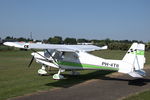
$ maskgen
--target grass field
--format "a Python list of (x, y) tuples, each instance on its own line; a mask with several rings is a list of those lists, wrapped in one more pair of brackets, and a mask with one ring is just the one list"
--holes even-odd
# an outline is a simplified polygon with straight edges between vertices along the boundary
[(147, 91), (145, 91), (141, 93), (139, 93), (135, 95), (128, 97), (125, 99), (122, 100), (150, 100), (150, 90)]
[[(52, 71), (50, 75), (51, 76), (39, 76), (37, 75), (37, 71), (41, 66), (38, 64), (34, 62), (31, 68), (27, 68), (27, 64), (28, 65), (31, 58), (31, 54), (30, 56), (31, 51), (19, 51), (15, 50), (17, 51), (0, 51), (0, 100), (4, 100), (8, 98), (19, 96), (39, 91), (47, 90), (58, 87), (62, 87), (64, 88), (72, 86), (79, 83), (83, 82), (87, 80), (100, 78), (109, 73), (112, 73), (110, 72), (102, 71), (86, 70), (80, 71), (81, 73), (81, 75), (77, 76), (71, 76), (67, 74), (67, 72), (64, 73), (64, 76), (68, 79), (64, 80), (53, 80), (51, 75), (55, 73), (57, 73), (57, 71)], [(105, 58), (122, 59), (125, 53), (125, 51), (107, 50), (103, 50), (105, 51), (100, 51), (90, 52), (93, 54)], [(146, 52), (146, 56), (147, 60), (146, 64), (150, 64), (150, 52)]]

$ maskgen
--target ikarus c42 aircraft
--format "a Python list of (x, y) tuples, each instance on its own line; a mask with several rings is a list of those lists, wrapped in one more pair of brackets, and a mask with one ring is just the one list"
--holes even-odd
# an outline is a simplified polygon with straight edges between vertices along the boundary
[[(121, 73), (125, 73), (128, 74), (133, 77), (137, 77), (141, 78), (146, 75), (145, 71), (143, 70), (145, 61), (144, 53), (145, 49), (145, 45), (143, 44), (133, 43), (130, 48), (125, 55), (122, 60), (104, 59), (93, 55), (88, 53), (90, 51), (98, 50), (107, 49), (107, 46), (102, 47), (98, 47), (93, 45), (65, 45), (45, 44), (27, 43), (11, 42), (5, 42), (4, 45), (9, 46), (17, 47), (19, 48), (30, 49), (34, 51), (34, 52), (30, 54), (33, 56), (33, 57), (29, 65), (30, 66), (34, 58), (36, 61), (36, 62), (41, 64), (42, 65), (41, 69), (38, 70), (38, 74), (44, 75), (47, 74), (46, 67), (48, 66), (59, 69), (58, 72), (58, 73), (53, 75), (53, 79), (64, 79), (64, 76), (59, 73), (66, 71), (64, 70), (71, 70), (73, 75), (80, 74), (75, 70), (94, 70), (110, 70), (117, 71)], [(34, 49), (41, 49), (44, 51), (40, 51), (38, 52), (34, 50)]]

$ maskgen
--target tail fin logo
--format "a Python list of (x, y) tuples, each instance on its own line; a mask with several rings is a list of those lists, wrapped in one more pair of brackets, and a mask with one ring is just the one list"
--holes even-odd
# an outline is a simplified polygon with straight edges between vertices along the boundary
[(140, 55), (144, 55), (144, 50), (140, 50), (134, 49), (136, 50), (131, 49), (126, 53), (131, 54)]
[(132, 49), (128, 49), (130, 50), (126, 53), (130, 54), (128, 53), (135, 53), (133, 52), (137, 50), (136, 49), (134, 50)]

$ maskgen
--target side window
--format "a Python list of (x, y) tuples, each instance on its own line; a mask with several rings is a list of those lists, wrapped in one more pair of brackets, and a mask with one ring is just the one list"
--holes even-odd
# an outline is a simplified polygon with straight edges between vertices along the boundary
[(48, 58), (50, 57), (50, 54), (45, 50), (44, 52), (44, 56)]
[(66, 52), (64, 53), (63, 54), (63, 60), (66, 61), (73, 61), (78, 60), (78, 55), (76, 53), (72, 52)]
[(56, 51), (54, 50), (45, 50), (44, 53), (44, 57), (45, 55), (48, 59), (51, 55), (52, 57), (52, 54)]

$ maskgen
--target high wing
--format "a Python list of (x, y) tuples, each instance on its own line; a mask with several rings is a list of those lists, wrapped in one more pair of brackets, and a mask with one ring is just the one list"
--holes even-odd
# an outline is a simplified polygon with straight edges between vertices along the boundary
[(107, 46), (100, 47), (92, 45), (65, 45), (61, 44), (63, 45), (55, 44), (44, 44), (32, 43), (28, 43), (14, 42), (6, 42), (2, 44), (5, 44), (3, 45), (10, 46), (19, 48), (28, 49), (54, 49), (60, 51), (69, 51), (67, 52), (71, 51), (69, 52), (78, 51), (89, 51), (100, 50), (107, 49)]

